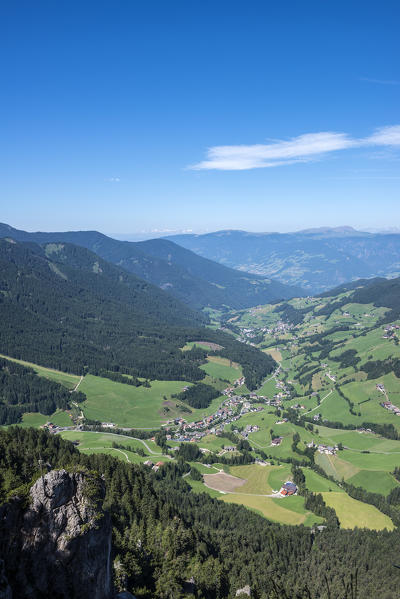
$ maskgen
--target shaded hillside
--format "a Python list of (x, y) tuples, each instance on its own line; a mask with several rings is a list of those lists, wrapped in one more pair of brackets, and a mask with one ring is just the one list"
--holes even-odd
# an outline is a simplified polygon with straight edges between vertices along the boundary
[(127, 373), (136, 376), (168, 380), (199, 380), (205, 376), (198, 366), (204, 361), (204, 351), (195, 350), (186, 352), (179, 350), (187, 341), (201, 339), (212, 341), (222, 346), (221, 354), (241, 364), (249, 385), (254, 388), (273, 367), (273, 359), (254, 348), (237, 342), (229, 335), (203, 327), (206, 320), (202, 314), (195, 312), (164, 291), (105, 261), (84, 248), (64, 243), (34, 244), (0, 240), (0, 316), (2, 324), (0, 331), (0, 353), (63, 370), (81, 373), (88, 370), (95, 374), (104, 370)]
[(115, 240), (95, 231), (47, 233), (29, 233), (17, 230), (7, 225), (0, 224), (0, 237), (8, 237), (21, 241), (33, 241), (37, 243), (58, 242), (66, 242), (85, 247), (112, 263), (167, 291), (193, 308), (200, 309), (204, 307), (221, 308), (228, 306), (235, 309), (239, 309), (280, 299), (286, 299), (304, 294), (302, 289), (289, 287), (277, 281), (272, 281), (264, 277), (237, 271), (201, 257), (167, 240), (157, 239), (144, 242), (131, 242)]
[(2, 325), (0, 332), (0, 351), (5, 354), (64, 370), (80, 372), (87, 368), (95, 372), (102, 368), (127, 370), (133, 374), (171, 378), (200, 378), (201, 373), (189, 357), (182, 357), (179, 347), (189, 335), (189, 329), (202, 323), (202, 317), (155, 287), (104, 261), (86, 249), (66, 244), (49, 244), (43, 248), (34, 244), (11, 243), (2, 239), (0, 243), (0, 309)]
[(170, 240), (200, 255), (230, 267), (275, 278), (286, 284), (298, 285), (314, 293), (322, 292), (328, 289), (356, 279), (383, 276), (394, 276), (399, 274), (400, 250), (400, 234), (375, 234), (360, 232), (347, 227), (332, 229), (327, 228), (289, 233), (250, 233), (242, 231), (222, 231), (201, 235), (178, 235), (169, 237)]

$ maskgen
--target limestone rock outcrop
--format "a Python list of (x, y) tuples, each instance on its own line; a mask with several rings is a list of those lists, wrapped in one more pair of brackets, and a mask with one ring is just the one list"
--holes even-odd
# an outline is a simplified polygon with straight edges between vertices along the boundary
[(0, 509), (0, 552), (5, 564), (5, 574), (14, 599), (41, 599), (48, 596), (57, 599), (110, 599), (113, 595), (111, 571), (111, 525), (109, 513), (103, 512), (104, 486), (100, 477), (88, 473), (60, 470), (50, 472), (37, 480), (30, 491), (30, 506), (24, 510), (15, 502)]

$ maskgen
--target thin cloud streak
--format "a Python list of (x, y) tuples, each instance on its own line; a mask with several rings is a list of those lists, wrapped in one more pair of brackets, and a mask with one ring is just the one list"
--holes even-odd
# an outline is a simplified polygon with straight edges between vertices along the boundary
[(301, 162), (309, 162), (327, 154), (327, 153), (354, 148), (377, 146), (400, 146), (400, 125), (379, 128), (369, 137), (360, 139), (352, 138), (345, 133), (329, 132), (312, 133), (299, 136), (287, 141), (279, 141), (267, 144), (220, 146), (215, 146), (208, 149), (206, 160), (187, 167), (192, 170), (247, 170), (257, 168), (269, 168)]
[(365, 82), (378, 84), (383, 85), (400, 85), (400, 81), (396, 80), (383, 80), (365, 77), (360, 77), (359, 80)]

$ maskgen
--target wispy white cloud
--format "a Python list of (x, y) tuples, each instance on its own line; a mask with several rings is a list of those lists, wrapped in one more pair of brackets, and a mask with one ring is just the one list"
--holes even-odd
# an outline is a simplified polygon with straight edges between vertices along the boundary
[(373, 135), (362, 139), (352, 138), (345, 133), (329, 132), (323, 132), (306, 134), (293, 138), (288, 141), (276, 141), (266, 144), (219, 146), (215, 146), (208, 149), (206, 159), (189, 167), (193, 170), (245, 170), (257, 168), (269, 168), (301, 162), (308, 162), (321, 157), (328, 153), (353, 148), (368, 146), (400, 146), (400, 126), (391, 126), (376, 130)]
[(400, 124), (395, 126), (390, 126), (381, 128), (376, 130), (374, 134), (366, 139), (365, 142), (369, 145), (395, 146), (400, 146)]
[(120, 182), (120, 178), (118, 177), (109, 177), (111, 178), (106, 178), (105, 181), (108, 182), (118, 182), (116, 183)]
[(384, 80), (366, 77), (360, 77), (359, 80), (362, 81), (370, 83), (378, 84), (383, 85), (400, 85), (400, 81), (396, 80)]

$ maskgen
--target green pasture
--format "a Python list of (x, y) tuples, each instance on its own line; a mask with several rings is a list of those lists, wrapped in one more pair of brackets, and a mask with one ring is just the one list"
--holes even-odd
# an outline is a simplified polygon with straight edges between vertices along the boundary
[(268, 378), (263, 384), (257, 391), (257, 394), (263, 396), (270, 398), (271, 398), (276, 394), (277, 394), (279, 390), (276, 386), (276, 382), (277, 382), (275, 378)]
[(71, 426), (74, 424), (66, 411), (58, 410), (50, 415), (44, 415), (40, 413), (24, 413), (22, 417), (22, 422), (16, 424), (24, 428), (31, 427), (38, 428), (42, 426), (48, 422), (51, 422), (61, 427)]
[(80, 376), (59, 371), (54, 369), (48, 368), (32, 363), (26, 361), (13, 358), (0, 354), (0, 357), (8, 360), (13, 361), (24, 366), (32, 368), (36, 373), (40, 376), (59, 383), (70, 389), (74, 389), (80, 379)]
[(256, 465), (235, 466), (230, 467), (230, 474), (239, 478), (246, 480), (246, 483), (237, 489), (234, 493), (243, 494), (259, 494), (264, 495), (271, 494), (274, 489), (279, 490), (283, 482), (290, 478), (290, 467), (268, 466), (262, 466), (255, 464)]
[(280, 466), (270, 466), (269, 468), (270, 470), (268, 478), (268, 481), (271, 488), (273, 490), (279, 491), (283, 483), (293, 479), (291, 471), (291, 468), (289, 464), (284, 464)]
[(110, 447), (106, 447), (102, 448), (78, 448), (83, 453), (87, 455), (100, 454), (110, 455), (124, 462), (131, 463), (140, 464), (149, 458), (148, 456), (144, 457), (139, 456), (139, 455), (128, 450), (123, 450), (117, 449)]
[(191, 466), (195, 468), (202, 474), (214, 474), (218, 472), (219, 472), (220, 468), (218, 466), (212, 465), (208, 467), (203, 464), (199, 462), (189, 462), (190, 466)]
[(209, 450), (213, 452), (218, 452), (222, 450), (223, 446), (230, 446), (234, 445), (230, 440), (225, 437), (219, 436), (213, 434), (209, 434), (204, 437), (197, 443), (199, 447)]
[[(66, 440), (79, 442), (77, 448), (85, 454), (96, 453), (105, 453), (127, 462), (136, 463), (141, 463), (149, 459), (156, 461), (169, 459), (162, 455), (161, 450), (155, 443), (149, 440), (142, 441), (131, 438), (124, 435), (119, 435), (111, 433), (100, 433), (88, 431), (63, 431), (59, 433)], [(126, 447), (130, 447), (143, 450), (147, 456), (144, 457), (126, 449)], [(113, 442), (125, 447), (119, 450), (111, 447)], [(149, 453), (148, 447), (155, 453)]]
[(399, 486), (399, 484), (394, 477), (389, 472), (372, 470), (361, 470), (346, 481), (357, 487), (361, 487), (370, 492), (378, 493), (387, 496), (394, 488)]
[(239, 365), (231, 362), (225, 358), (221, 358), (217, 356), (212, 356), (207, 358), (207, 363), (199, 367), (207, 374), (213, 378), (219, 379), (226, 380), (232, 383), (236, 380), (242, 376), (242, 370)]
[(334, 492), (323, 492), (322, 495), (327, 505), (334, 508), (338, 516), (342, 528), (354, 529), (355, 528), (367, 528), (375, 530), (381, 530), (383, 529), (394, 530), (394, 525), (390, 518), (382, 513), (377, 508), (354, 499), (344, 493)]
[[(186, 343), (182, 350), (183, 351), (191, 350), (194, 346), (195, 347), (207, 350), (212, 350), (213, 348), (213, 343), (203, 342), (199, 341), (201, 342), (190, 342)], [(218, 346), (219, 348), (222, 346)]]
[(219, 495), (219, 499), (227, 503), (235, 503), (246, 507), (262, 515), (268, 519), (282, 524), (297, 525), (302, 524), (307, 526), (311, 526), (316, 523), (321, 523), (322, 519), (308, 511), (304, 507), (304, 498), (300, 497), (291, 497), (279, 499), (254, 495), (241, 495), (237, 493), (231, 494)]
[(393, 471), (396, 466), (400, 467), (400, 453), (363, 453), (346, 450), (346, 451), (340, 453), (344, 460), (360, 469), (366, 470), (370, 470)]
[(343, 492), (338, 485), (325, 478), (314, 471), (308, 468), (303, 468), (302, 470), (305, 476), (306, 482), (306, 487), (311, 491), (315, 493), (319, 493), (331, 491), (336, 492)]
[[(87, 400), (80, 404), (86, 418), (103, 422), (112, 422), (122, 427), (145, 428), (154, 428), (181, 414), (179, 407), (175, 407), (178, 401), (171, 399), (171, 395), (181, 392), (184, 386), (190, 384), (183, 381), (152, 381), (150, 389), (142, 386), (136, 387), (112, 381), (108, 379), (87, 374), (80, 386), (80, 390), (86, 395)], [(163, 400), (164, 396), (168, 397), (167, 401)]]

